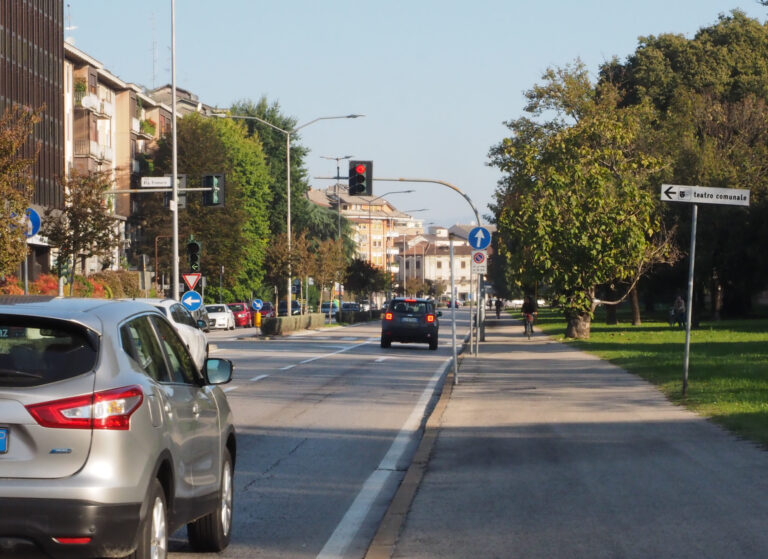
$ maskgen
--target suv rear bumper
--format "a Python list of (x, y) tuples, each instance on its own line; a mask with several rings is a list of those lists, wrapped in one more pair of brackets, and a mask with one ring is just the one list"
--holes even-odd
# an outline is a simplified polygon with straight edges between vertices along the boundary
[[(19, 498), (1, 498), (0, 503), (0, 556), (33, 559), (39, 557), (83, 559), (95, 557), (123, 557), (131, 553), (135, 544), (139, 527), (141, 503), (115, 505), (73, 500)], [(61, 544), (53, 540), (57, 537), (74, 537), (92, 538), (88, 544)]]
[(413, 328), (395, 327), (382, 327), (382, 336), (392, 341), (403, 342), (422, 342), (427, 343), (438, 338), (438, 330), (435, 328)]

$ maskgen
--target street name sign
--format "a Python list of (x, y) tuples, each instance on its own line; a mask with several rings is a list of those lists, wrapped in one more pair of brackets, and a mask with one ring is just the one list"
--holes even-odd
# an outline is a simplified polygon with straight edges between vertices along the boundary
[(202, 298), (198, 292), (192, 291), (188, 291), (182, 296), (181, 301), (185, 308), (190, 311), (194, 311), (200, 308), (202, 304)]
[(189, 290), (194, 290), (197, 284), (201, 277), (201, 273), (183, 273), (182, 277)]
[(726, 205), (749, 206), (750, 192), (748, 189), (738, 189), (680, 185), (661, 184), (661, 201), (678, 202), (694, 204), (707, 204)]
[(164, 176), (162, 177), (141, 177), (141, 187), (164, 188), (171, 188), (171, 176)]
[(477, 251), (473, 251), (472, 255), (471, 272), (478, 274), (487, 274), (487, 251), (483, 250), (479, 250)]
[(475, 227), (469, 232), (468, 241), (471, 247), (476, 250), (484, 250), (490, 245), (491, 237), (489, 230), (483, 227)]

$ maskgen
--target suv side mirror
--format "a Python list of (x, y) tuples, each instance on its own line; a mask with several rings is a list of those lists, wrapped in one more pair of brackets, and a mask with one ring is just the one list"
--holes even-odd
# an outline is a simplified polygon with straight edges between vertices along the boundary
[(215, 358), (207, 358), (205, 364), (205, 370), (204, 372), (207, 382), (212, 385), (225, 384), (231, 381), (234, 369), (234, 365), (230, 360)]

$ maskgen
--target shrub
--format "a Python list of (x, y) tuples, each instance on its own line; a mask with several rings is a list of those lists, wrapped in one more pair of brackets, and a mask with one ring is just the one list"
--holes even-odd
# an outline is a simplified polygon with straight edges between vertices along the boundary
[(10, 275), (0, 280), (0, 294), (5, 295), (24, 295), (24, 289), (20, 286), (18, 281), (16, 277)]

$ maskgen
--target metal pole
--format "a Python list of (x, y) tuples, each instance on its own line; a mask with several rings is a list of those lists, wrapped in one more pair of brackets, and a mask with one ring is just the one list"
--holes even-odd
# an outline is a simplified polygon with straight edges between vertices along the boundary
[(287, 190), (286, 194), (287, 208), (287, 239), (288, 267), (287, 292), (286, 298), (287, 304), (287, 308), (286, 312), (288, 317), (292, 315), (292, 294), (291, 261), (292, 257), (291, 250), (291, 238), (292, 234), (291, 225), (291, 179), (290, 156), (290, 132), (286, 132), (286, 162)]
[(28, 284), (29, 276), (28, 266), (29, 254), (29, 249), (27, 244), (27, 254), (25, 255), (24, 266), (24, 294), (27, 295), (29, 294), (29, 288)]
[(452, 343), (453, 363), (454, 385), (458, 384), (459, 380), (457, 362), (456, 331), (456, 298), (454, 278), (454, 250), (453, 237), (449, 236), (450, 256), (449, 262), (450, 270), (450, 281), (451, 297), (450, 301), (451, 305), (452, 329)]
[(406, 265), (406, 260), (407, 262), (406, 253), (406, 235), (407, 234), (403, 233), (403, 255), (401, 259), (401, 263), (403, 274), (403, 297), (407, 297), (406, 284), (407, 286)]
[(691, 326), (692, 318), (694, 271), (697, 223), (697, 213), (698, 205), (693, 203), (692, 214), (692, 222), (689, 269), (687, 302), (686, 315), (686, 329), (684, 359), (683, 385), (682, 392), (684, 398), (687, 392), (690, 351)]
[(172, 276), (171, 280), (172, 284), (172, 298), (179, 301), (179, 262), (178, 258), (179, 244), (178, 201), (178, 186), (177, 182), (178, 172), (177, 137), (176, 81), (175, 58), (175, 0), (172, 0), (172, 20), (171, 24), (172, 60), (172, 137), (172, 198), (171, 202), (172, 222)]

